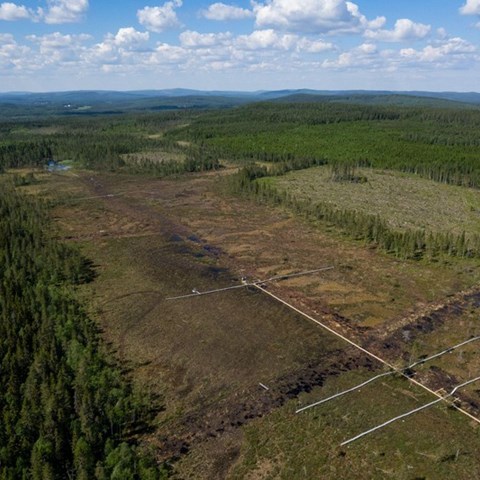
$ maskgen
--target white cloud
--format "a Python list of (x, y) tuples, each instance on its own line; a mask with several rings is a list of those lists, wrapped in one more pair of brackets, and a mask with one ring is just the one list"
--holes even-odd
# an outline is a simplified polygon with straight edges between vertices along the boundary
[(38, 9), (46, 24), (54, 24), (73, 23), (81, 21), (88, 10), (89, 4), (89, 0), (47, 0), (48, 8), (45, 12), (41, 9)]
[(223, 57), (227, 57), (244, 58), (246, 52), (256, 52), (261, 56), (260, 50), (264, 52), (263, 54), (269, 54), (268, 50), (275, 51), (284, 51), (314, 53), (319, 53), (336, 48), (332, 43), (321, 40), (302, 37), (295, 34), (285, 34), (279, 33), (272, 29), (265, 30), (257, 30), (247, 35), (241, 35), (234, 37), (230, 32), (214, 33), (201, 33), (194, 31), (186, 31), (181, 33), (179, 37), (182, 47), (189, 49), (203, 49), (202, 54), (206, 54), (206, 49), (208, 49), (208, 55), (219, 55)]
[(385, 49), (381, 50), (373, 43), (367, 42), (348, 51), (341, 52), (336, 59), (326, 59), (321, 64), (323, 68), (341, 71), (354, 70), (360, 72), (380, 72), (387, 75), (400, 70), (404, 73), (409, 72), (415, 74), (427, 71), (436, 71), (440, 69), (446, 70), (451, 69), (456, 71), (460, 68), (468, 68), (480, 60), (478, 47), (459, 37), (454, 38), (438, 39), (431, 44), (419, 49), (410, 48), (396, 49)]
[(229, 5), (222, 3), (214, 3), (209, 6), (208, 9), (204, 10), (201, 12), (204, 17), (210, 20), (222, 21), (231, 20), (240, 20), (252, 17), (254, 16), (253, 12), (250, 10), (231, 5)]
[(182, 0), (174, 0), (166, 2), (163, 6), (154, 6), (156, 7), (147, 6), (137, 11), (137, 16), (139, 23), (149, 30), (156, 32), (161, 32), (167, 29), (172, 28), (179, 27), (180, 25), (175, 9), (182, 6)]
[(353, 18), (357, 19), (359, 23), (362, 28), (367, 28), (373, 30), (380, 28), (386, 23), (386, 18), (383, 16), (376, 17), (374, 20), (370, 21), (362, 14), (360, 13), (359, 6), (349, 1), (346, 2), (348, 11), (350, 12)]
[(178, 45), (167, 43), (159, 43), (153, 47), (149, 43), (151, 34), (137, 30), (133, 27), (122, 27), (115, 33), (107, 33), (100, 43), (88, 35), (63, 34), (59, 32), (43, 35), (31, 35), (27, 37), (29, 46), (17, 44), (13, 35), (0, 35), (0, 71), (6, 75), (23, 74), (27, 76), (34, 72), (38, 72), (46, 78), (51, 74), (58, 78), (63, 75), (67, 79), (76, 72), (83, 76), (94, 76), (101, 72), (117, 75), (131, 74), (139, 78), (141, 75), (158, 73), (172, 75), (187, 72), (191, 75), (200, 71), (206, 74), (223, 68), (243, 72), (263, 71), (276, 72), (299, 70), (305, 65), (311, 65), (311, 54), (317, 56), (328, 50), (335, 49), (334, 45), (321, 39), (302, 36), (296, 34), (277, 32), (272, 29), (258, 30), (248, 35), (234, 35), (230, 32), (212, 33), (201, 33), (193, 31), (185, 31), (180, 34)]
[(99, 65), (112, 64), (121, 62), (118, 49), (112, 41), (107, 40), (96, 44), (88, 49), (84, 54), (83, 59), (87, 65)]
[(53, 33), (40, 36), (34, 35), (27, 36), (27, 40), (38, 46), (38, 50), (40, 54), (35, 59), (37, 69), (52, 64), (65, 64), (76, 63), (86, 48), (84, 44), (86, 41), (91, 39), (90, 35), (85, 34), (75, 35), (67, 34), (65, 35), (58, 32)]
[(0, 69), (3, 73), (10, 72), (15, 74), (19, 71), (25, 71), (32, 68), (33, 64), (28, 61), (31, 56), (31, 51), (27, 46), (19, 45), (11, 34), (0, 34)]
[(47, 8), (38, 7), (36, 11), (21, 5), (10, 2), (4, 2), (0, 4), (0, 20), (15, 21), (28, 19), (37, 22), (42, 21), (48, 24), (59, 24), (79, 22), (83, 19), (89, 7), (89, 0), (47, 0)]
[(443, 62), (446, 65), (467, 59), (478, 52), (478, 49), (471, 43), (459, 37), (454, 37), (437, 43), (433, 45), (428, 45), (419, 51), (412, 48), (404, 49), (400, 50), (400, 56), (407, 60), (431, 63), (439, 63)]
[[(80, 77), (112, 82), (121, 77), (140, 80), (145, 79), (169, 78), (174, 82), (204, 78), (209, 79), (222, 77), (220, 71), (229, 70), (225, 78), (257, 81), (261, 78), (271, 78), (279, 85), (283, 82), (303, 82), (304, 77), (316, 85), (325, 78), (347, 78), (346, 89), (359, 78), (370, 78), (373, 85), (386, 78), (400, 83), (418, 74), (430, 79), (435, 71), (442, 70), (453, 78), (457, 71), (468, 68), (473, 73), (480, 63), (480, 47), (460, 38), (451, 38), (444, 29), (432, 30), (430, 26), (402, 18), (389, 28), (385, 27), (385, 17), (380, 17), (370, 20), (363, 15), (356, 4), (341, 0), (258, 0), (262, 3), (252, 3), (256, 23), (271, 22), (269, 27), (258, 27), (247, 34), (238, 34), (224, 30), (207, 33), (190, 30), (179, 31), (178, 39), (169, 43), (154, 43), (152, 31), (159, 31), (179, 25), (178, 9), (182, 4), (181, 0), (161, 0), (158, 6), (145, 7), (137, 12), (139, 21), (147, 28), (126, 26), (95, 40), (87, 35), (76, 35), (65, 32), (31, 35), (22, 40), (12, 35), (0, 34), (0, 76), (5, 79), (18, 78), (39, 78), (48, 88), (48, 82), (63, 77), (66, 88)], [(63, 5), (76, 5), (77, 11), (70, 9), (71, 16), (63, 16), (63, 21), (72, 21), (87, 10), (88, 1), (67, 2), (55, 0), (45, 4), (45, 12), (26, 9), (31, 20), (46, 21), (51, 7)], [(338, 44), (330, 34), (354, 33), (361, 39), (354, 48), (341, 47), (344, 37), (340, 38)], [(422, 38), (426, 40), (411, 45), (393, 44), (386, 48), (384, 42), (396, 42)], [(17, 87), (13, 80), (4, 80), (4, 88)], [(230, 5), (214, 3), (227, 7), (225, 15), (232, 13)], [(9, 12), (10, 18), (21, 17), (23, 9), (15, 15)], [(403, 72), (397, 78), (392, 72)], [(333, 79), (332, 88), (338, 87)], [(401, 48), (409, 45), (416, 48)]]
[(182, 46), (191, 48), (204, 47), (210, 47), (220, 45), (224, 45), (230, 43), (232, 36), (231, 32), (215, 33), (205, 33), (205, 34), (194, 31), (187, 30), (181, 33), (179, 37), (181, 42)]
[(277, 50), (313, 53), (318, 53), (334, 49), (334, 45), (329, 42), (325, 42), (321, 40), (313, 40), (309, 38), (299, 36), (295, 34), (281, 34), (272, 29), (257, 30), (248, 35), (241, 35), (236, 38), (234, 43), (234, 47), (241, 50), (257, 51), (258, 50)]
[(164, 43), (160, 43), (155, 49), (153, 53), (149, 56), (148, 61), (149, 64), (169, 64), (178, 65), (182, 64), (187, 60), (188, 56), (188, 51), (184, 48)]
[(14, 44), (15, 42), (13, 35), (11, 34), (0, 33), (0, 44)]
[(466, 3), (460, 9), (460, 13), (464, 15), (480, 15), (480, 0), (466, 0)]
[(132, 27), (125, 27), (119, 29), (117, 33), (113, 38), (113, 42), (118, 46), (123, 47), (131, 47), (137, 45), (143, 44), (149, 40), (149, 32), (141, 32), (136, 30)]
[(267, 48), (274, 49), (281, 49), (290, 50), (296, 43), (298, 38), (296, 35), (288, 34), (280, 35), (272, 29), (268, 29), (266, 30), (257, 30), (248, 35), (242, 35), (237, 38), (236, 44), (240, 47), (248, 50), (267, 49)]
[(88, 64), (99, 65), (130, 64), (135, 62), (140, 63), (143, 61), (143, 55), (147, 54), (151, 50), (144, 45), (148, 42), (150, 36), (148, 32), (142, 32), (138, 31), (132, 27), (125, 27), (119, 29), (115, 35), (111, 34), (106, 35), (103, 42), (97, 43), (82, 53), (82, 60)]
[(335, 49), (335, 46), (329, 42), (325, 42), (321, 40), (313, 40), (306, 38), (300, 38), (297, 43), (296, 49), (300, 52), (303, 51), (309, 53), (319, 53)]
[(369, 43), (364, 43), (347, 52), (343, 52), (334, 60), (327, 59), (322, 62), (322, 67), (332, 69), (361, 68), (378, 68), (381, 66), (382, 60), (377, 48), (375, 44)]
[(65, 35), (58, 32), (54, 32), (54, 33), (41, 36), (33, 35), (26, 37), (30, 42), (37, 43), (40, 47), (43, 54), (46, 51), (50, 51), (54, 49), (58, 49), (67, 48), (75, 44), (79, 44), (91, 38), (91, 36), (86, 34), (75, 35), (65, 34)]
[(33, 16), (33, 12), (22, 5), (17, 5), (13, 3), (9, 2), (5, 2), (0, 4), (0, 20), (9, 21), (14, 21), (27, 19), (31, 19)]
[(211, 70), (221, 72), (234, 68), (237, 65), (234, 63), (226, 61), (213, 61), (215, 62), (211, 62), (210, 66)]
[(431, 30), (431, 26), (419, 23), (416, 23), (409, 19), (400, 19), (396, 21), (393, 30), (366, 30), (364, 35), (367, 38), (380, 41), (391, 42), (399, 42), (409, 40), (421, 39), (427, 36)]
[(439, 27), (436, 32), (439, 38), (444, 39), (448, 37), (448, 35), (446, 29), (442, 27)]
[(357, 47), (357, 51), (362, 53), (365, 54), (373, 54), (377, 52), (377, 47), (375, 44), (369, 43), (365, 43)]
[(357, 5), (351, 2), (343, 0), (267, 0), (266, 4), (253, 2), (253, 8), (256, 18), (256, 25), (260, 27), (268, 27), (295, 32), (316, 33), (353, 32), (368, 28), (372, 29), (381, 27), (385, 22), (384, 17), (379, 17), (370, 22), (361, 14)]

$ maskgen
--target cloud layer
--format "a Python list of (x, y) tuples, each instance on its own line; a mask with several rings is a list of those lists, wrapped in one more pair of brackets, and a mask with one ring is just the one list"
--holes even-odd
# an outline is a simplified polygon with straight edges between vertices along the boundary
[[(230, 3), (216, 2), (196, 10), (180, 0), (165, 0), (138, 8), (129, 7), (131, 22), (104, 33), (78, 33), (89, 20), (89, 0), (41, 0), (32, 8), (33, 0), (25, 4), (6, 2), (0, 3), (0, 22), (31, 22), (32, 30), (39, 24), (60, 25), (48, 33), (44, 30), (22, 36), (0, 32), (0, 74), (15, 85), (18, 79), (45, 78), (50, 74), (71, 79), (72, 75), (96, 78), (164, 78), (169, 75), (194, 81), (198, 74), (215, 79), (220, 74), (225, 78), (291, 78), (298, 82), (302, 78), (321, 81), (327, 74), (350, 75), (355, 81), (360, 76), (373, 78), (394, 78), (397, 71), (418, 79), (442, 71), (459, 69), (477, 71), (480, 64), (478, 44), (459, 35), (450, 35), (442, 24), (421, 23), (412, 18), (389, 18), (384, 15), (365, 15), (360, 4), (342, 0), (252, 0), (247, 6)], [(474, 32), (467, 16), (480, 15), (480, 0), (466, 0), (463, 4), (452, 8), (452, 12)], [(68, 26), (73, 23), (81, 24), (69, 33)]]

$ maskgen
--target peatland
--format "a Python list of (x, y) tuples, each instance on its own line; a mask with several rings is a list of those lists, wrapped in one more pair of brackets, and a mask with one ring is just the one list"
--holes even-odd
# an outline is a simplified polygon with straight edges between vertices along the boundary
[[(480, 476), (480, 388), (476, 380), (455, 391), (456, 387), (479, 377), (480, 311), (480, 144), (477, 136), (480, 112), (474, 105), (370, 104), (318, 99), (311, 101), (266, 102), (221, 110), (181, 110), (153, 113), (5, 119), (0, 125), (2, 271), (0, 369), (0, 478), (228, 478), (275, 479), (317, 478), (468, 479)], [(446, 399), (344, 446), (349, 438), (439, 398)], [(390, 374), (326, 403), (295, 413), (300, 409), (391, 370)], [(325, 267), (331, 269), (289, 277)], [(362, 348), (346, 342), (331, 329)]]

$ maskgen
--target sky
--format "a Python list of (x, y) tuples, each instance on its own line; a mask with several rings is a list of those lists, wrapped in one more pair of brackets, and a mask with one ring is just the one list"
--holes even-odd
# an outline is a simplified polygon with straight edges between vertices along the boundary
[(364, 89), (372, 90), (480, 91), (480, 0), (236, 0), (221, 2), (202, 0), (31, 0), (4, 2), (0, 1), (0, 91), (131, 90), (181, 88), (248, 91), (305, 88), (328, 90)]

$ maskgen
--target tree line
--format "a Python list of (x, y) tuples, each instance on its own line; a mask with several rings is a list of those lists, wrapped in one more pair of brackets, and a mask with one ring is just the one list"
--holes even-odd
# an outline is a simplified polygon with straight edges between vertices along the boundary
[(333, 225), (353, 239), (364, 241), (400, 258), (407, 259), (436, 258), (441, 255), (457, 257), (480, 257), (480, 234), (466, 236), (465, 231), (459, 234), (427, 231), (426, 229), (410, 228), (401, 230), (393, 229), (380, 216), (349, 209), (339, 208), (325, 202), (314, 202), (299, 199), (288, 192), (277, 188), (268, 182), (268, 176), (272, 173), (266, 167), (253, 164), (245, 167), (228, 179), (228, 190), (233, 193), (243, 195), (254, 198), (259, 201), (287, 207), (296, 213), (328, 225)]
[(165, 470), (159, 469), (152, 457), (133, 442), (133, 433), (141, 429), (153, 413), (150, 401), (135, 390), (119, 369), (109, 359), (105, 353), (95, 325), (75, 297), (75, 285), (92, 280), (94, 274), (88, 262), (78, 252), (55, 240), (48, 233), (50, 227), (46, 205), (23, 196), (3, 182), (0, 201), (0, 480), (28, 479), (41, 480), (73, 478), (82, 479), (154, 480), (166, 477)]
[(190, 125), (167, 132), (166, 138), (188, 140), (201, 146), (220, 158), (229, 158), (241, 163), (258, 162), (283, 163), (293, 160), (312, 158), (321, 158), (327, 163), (343, 162), (354, 165), (396, 170), (416, 174), (434, 181), (476, 188), (480, 188), (480, 164), (478, 130), (480, 126), (480, 109), (383, 106), (356, 105), (336, 103), (298, 103), (286, 104), (264, 103), (220, 112), (214, 112), (192, 120)]

